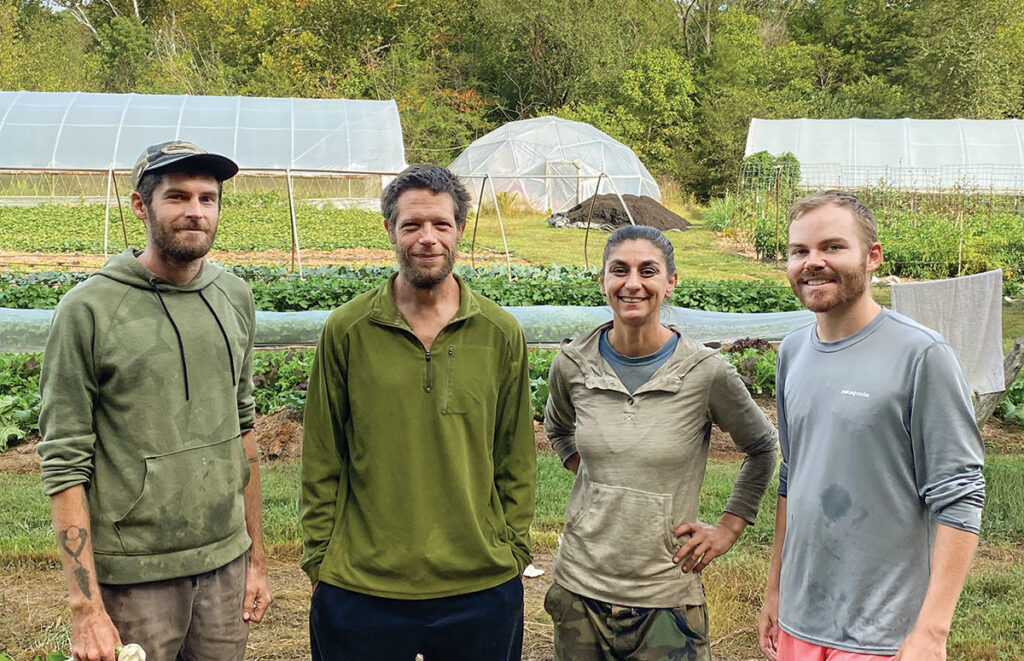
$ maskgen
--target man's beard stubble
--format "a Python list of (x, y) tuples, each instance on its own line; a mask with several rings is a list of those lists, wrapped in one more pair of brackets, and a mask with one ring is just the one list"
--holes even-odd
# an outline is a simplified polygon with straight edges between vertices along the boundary
[(154, 247), (165, 257), (177, 262), (190, 262), (204, 257), (209, 251), (215, 238), (216, 230), (206, 232), (206, 239), (198, 242), (186, 242), (179, 239), (175, 234), (175, 228), (161, 228), (153, 237)]
[(437, 287), (452, 273), (457, 254), (457, 248), (453, 248), (450, 252), (446, 252), (444, 261), (437, 267), (433, 269), (423, 269), (416, 267), (411, 254), (405, 249), (396, 246), (396, 254), (399, 264), (399, 270), (402, 276), (409, 284), (418, 289), (428, 290)]
[[(860, 298), (869, 285), (869, 281), (863, 278), (863, 270), (856, 272), (841, 270), (837, 271), (830, 269), (832, 277), (836, 282), (836, 291), (829, 298), (818, 298), (805, 292), (803, 285), (794, 286), (791, 281), (791, 287), (804, 307), (813, 313), (826, 313), (847, 305)], [(861, 269), (866, 270), (866, 259)]]

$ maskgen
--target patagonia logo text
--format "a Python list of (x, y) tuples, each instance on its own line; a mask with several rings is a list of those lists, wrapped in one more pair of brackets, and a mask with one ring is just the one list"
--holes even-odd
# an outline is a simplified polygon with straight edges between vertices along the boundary
[(870, 398), (870, 393), (858, 391), (848, 389), (844, 389), (839, 393), (842, 395), (865, 398)]

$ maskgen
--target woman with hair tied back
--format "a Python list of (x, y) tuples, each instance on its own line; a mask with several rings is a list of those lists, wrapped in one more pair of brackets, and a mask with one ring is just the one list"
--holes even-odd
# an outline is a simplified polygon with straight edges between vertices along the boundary
[[(613, 311), (613, 320), (562, 346), (551, 367), (544, 426), (565, 467), (576, 474), (545, 606), (554, 623), (555, 661), (649, 661), (660, 660), (711, 661), (707, 616), (700, 572), (715, 558), (728, 551), (747, 525), (753, 521), (776, 464), (777, 431), (751, 398), (735, 369), (716, 351), (697, 344), (674, 327), (660, 323), (660, 310), (676, 284), (673, 246), (661, 232), (648, 226), (625, 226), (611, 233), (604, 250), (600, 287)], [(731, 435), (737, 449), (747, 454), (721, 518), (714, 526), (697, 521), (698, 498), (705, 471), (712, 422)]]

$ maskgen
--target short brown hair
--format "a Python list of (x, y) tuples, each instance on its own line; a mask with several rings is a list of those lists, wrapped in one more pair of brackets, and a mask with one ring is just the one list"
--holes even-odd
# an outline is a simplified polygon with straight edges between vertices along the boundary
[(854, 194), (846, 191), (832, 189), (815, 193), (799, 199), (791, 206), (788, 213), (787, 234), (791, 225), (805, 213), (830, 204), (849, 210), (854, 216), (866, 248), (870, 248), (874, 244), (878, 242), (877, 225), (872, 213), (864, 203)]
[(452, 196), (454, 217), (457, 226), (460, 230), (465, 226), (469, 205), (471, 198), (468, 192), (457, 176), (447, 169), (436, 165), (429, 164), (411, 165), (398, 174), (384, 189), (381, 196), (381, 209), (390, 229), (394, 229), (397, 219), (397, 200), (400, 195), (409, 190), (428, 190), (436, 194), (447, 193)]

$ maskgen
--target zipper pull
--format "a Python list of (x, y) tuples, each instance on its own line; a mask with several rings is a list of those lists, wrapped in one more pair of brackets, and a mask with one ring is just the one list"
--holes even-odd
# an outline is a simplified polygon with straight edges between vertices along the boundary
[(454, 350), (454, 346), (452, 345), (450, 346), (449, 347), (448, 352), (449, 358), (453, 357)]
[(430, 368), (431, 353), (428, 348), (425, 352), (425, 356), (426, 368), (424, 388), (425, 392), (431, 392), (431, 366)]

